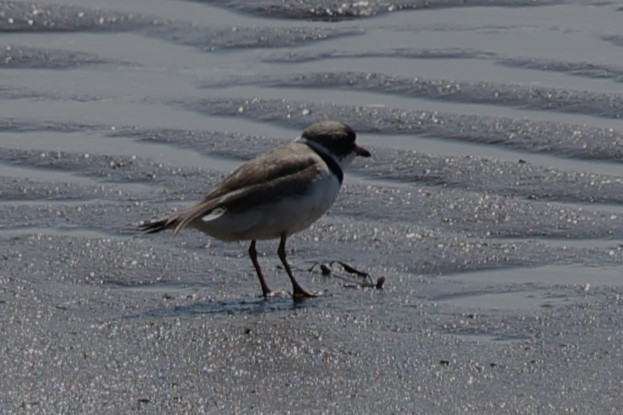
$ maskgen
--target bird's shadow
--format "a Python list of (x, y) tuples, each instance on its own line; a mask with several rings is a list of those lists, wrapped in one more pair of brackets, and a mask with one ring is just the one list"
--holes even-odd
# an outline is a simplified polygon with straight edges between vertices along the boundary
[(262, 314), (294, 310), (298, 310), (315, 307), (316, 301), (312, 300), (294, 301), (289, 297), (279, 297), (281, 298), (263, 299), (239, 299), (225, 300), (203, 301), (185, 305), (177, 305), (170, 307), (164, 307), (151, 310), (137, 314), (125, 316), (126, 319), (156, 318), (187, 317), (202, 315), (220, 314), (225, 315), (245, 315)]

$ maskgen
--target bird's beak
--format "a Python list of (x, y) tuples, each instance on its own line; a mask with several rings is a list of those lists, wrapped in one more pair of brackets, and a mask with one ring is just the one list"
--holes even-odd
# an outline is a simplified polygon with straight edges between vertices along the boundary
[(357, 156), (366, 157), (370, 157), (371, 155), (371, 153), (367, 150), (363, 148), (356, 145), (355, 146), (353, 150), (353, 151)]

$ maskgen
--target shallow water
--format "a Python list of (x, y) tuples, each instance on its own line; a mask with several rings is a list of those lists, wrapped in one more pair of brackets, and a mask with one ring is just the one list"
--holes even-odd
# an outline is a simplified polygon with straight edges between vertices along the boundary
[[(526, 206), (550, 199), (572, 214), (607, 211), (619, 230), (623, 219), (618, 195), (595, 196), (599, 188), (623, 195), (622, 134), (623, 96), (618, 92), (623, 75), (616, 4), (556, 4), (539, 7), (452, 7), (427, 10), (400, 10), (368, 18), (330, 22), (278, 17), (280, 12), (233, 2), (223, 8), (206, 3), (160, 2), (155, 6), (136, 1), (111, 5), (111, 12), (99, 12), (86, 2), (67, 3), (66, 8), (42, 2), (38, 14), (18, 3), (2, 3), (8, 17), (0, 26), (5, 31), (0, 96), (3, 112), (0, 147), (12, 153), (2, 157), (0, 169), (5, 177), (91, 185), (107, 183), (137, 201), (160, 191), (168, 179), (159, 177), (149, 187), (135, 176), (156, 174), (139, 170), (132, 177), (92, 171), (89, 156), (110, 158), (130, 156), (181, 169), (194, 168), (224, 175), (244, 159), (292, 136), (319, 117), (348, 120), (359, 132), (360, 140), (378, 155), (346, 180), (361, 200), (370, 198), (369, 188), (418, 188), (418, 181), (430, 186), (475, 192), (474, 202), (484, 195), (527, 198), (520, 184), (528, 180), (537, 197)], [(564, 237), (588, 254), (573, 267), (592, 266), (603, 240), (623, 239), (619, 231), (587, 234), (584, 224), (575, 221), (565, 228)], [(506, 184), (471, 183), (464, 171), (482, 163), (498, 163)], [(386, 224), (395, 216), (418, 227), (436, 226), (421, 218), (416, 197), (409, 211), (397, 215), (388, 207), (374, 214)], [(557, 264), (558, 254), (537, 261), (552, 270), (544, 281), (563, 284), (572, 280)], [(520, 160), (540, 170), (536, 178), (516, 176), (517, 189), (505, 189), (517, 174), (507, 166)], [(137, 209), (107, 223), (107, 233), (143, 218), (146, 211)], [(423, 154), (447, 172), (437, 179), (429, 167), (422, 171), (408, 160)], [(328, 20), (352, 12), (374, 15), (387, 9), (372, 1), (368, 9), (336, 8)], [(469, 236), (495, 242), (490, 227), (479, 228), (477, 217), (472, 217)], [(592, 173), (584, 194), (571, 182), (578, 172)], [(510, 202), (496, 214), (506, 217), (497, 227), (519, 215)], [(41, 232), (45, 223), (22, 224), (13, 233)], [(71, 163), (46, 163), (41, 160), (55, 153), (74, 159)], [(258, 144), (241, 154), (235, 142), (247, 137)], [(198, 194), (210, 188), (205, 183), (188, 181), (185, 186)], [(495, 276), (503, 283), (515, 281), (515, 274), (502, 271)], [(233, 146), (219, 144), (220, 132), (232, 133)], [(614, 266), (623, 260), (619, 248), (604, 266)], [(448, 264), (438, 264), (429, 270), (432, 275), (447, 272)], [(536, 234), (513, 227), (518, 241)], [(462, 229), (449, 227), (447, 237), (460, 238)], [(287, 12), (312, 10), (302, 2)], [(493, 260), (484, 266), (504, 269), (504, 263)], [(470, 215), (475, 206), (462, 205), (463, 215)], [(25, 155), (41, 152), (40, 160)]]
[[(347, 184), (366, 187), (417, 187), (419, 180), (429, 186), (451, 187), (481, 195), (510, 194), (501, 187), (465, 182), (463, 170), (482, 161), (498, 163), (501, 170), (520, 160), (543, 170), (530, 184), (539, 194), (531, 204), (550, 199), (572, 212), (608, 211), (620, 229), (623, 209), (606, 194), (602, 203), (593, 193), (574, 192), (573, 172), (592, 173), (586, 188), (610, 185), (605, 191), (623, 194), (622, 135), (623, 96), (619, 93), (623, 71), (620, 50), (619, 13), (616, 4), (553, 4), (540, 7), (450, 7), (390, 12), (375, 2), (350, 9), (338, 8), (315, 21), (296, 18), (297, 7), (302, 16), (314, 7), (295, 3), (284, 20), (277, 11), (228, 1), (230, 9), (205, 3), (159, 2), (155, 5), (136, 2), (111, 4), (111, 12), (99, 12), (86, 2), (68, 2), (65, 8), (43, 1), (37, 14), (17, 3), (2, 2), (5, 13), (1, 70), (0, 97), (3, 109), (0, 147), (13, 153), (2, 157), (0, 169), (5, 177), (93, 185), (107, 182), (137, 201), (167, 185), (164, 178), (147, 187), (128, 178), (89, 173), (89, 155), (130, 156), (182, 169), (191, 167), (225, 174), (254, 152), (242, 154), (229, 146), (219, 149), (218, 132), (236, 133), (235, 140), (258, 136), (257, 152), (297, 135), (297, 131), (318, 118), (343, 118), (360, 132), (360, 141), (380, 154), (379, 149), (393, 150), (380, 168), (372, 158), (373, 175), (359, 165)], [(564, 236), (587, 252), (600, 249), (600, 239), (622, 239), (618, 231), (587, 236), (582, 224), (571, 223)], [(394, 166), (420, 154), (430, 155), (440, 165), (452, 158), (454, 165), (443, 179), (433, 179), (434, 172), (403, 166), (397, 175)], [(69, 166), (53, 166), (24, 156), (29, 151), (75, 154), (78, 159)], [(139, 208), (108, 224), (109, 231), (144, 217)], [(554, 254), (547, 282), (567, 284), (568, 272), (558, 272)], [(412, 216), (397, 215), (415, 226), (431, 226), (419, 216), (416, 197)], [(491, 229), (470, 225), (471, 237), (491, 239)], [(526, 199), (520, 183), (528, 178), (518, 176), (514, 197)], [(174, 139), (176, 131), (202, 136), (197, 140)], [(374, 215), (389, 223), (394, 215), (390, 208)], [(186, 185), (200, 193), (210, 186), (189, 181)], [(340, 20), (351, 12), (377, 17)], [(605, 267), (622, 261), (619, 248)], [(514, 274), (498, 273), (499, 280), (513, 282)], [(498, 214), (511, 218), (517, 214), (511, 208)], [(513, 182), (514, 171), (508, 171), (506, 181)], [(369, 198), (365, 188), (356, 197)], [(166, 141), (152, 140), (162, 132)], [(20, 233), (26, 234), (30, 226), (23, 224)], [(32, 224), (32, 231), (38, 233), (40, 224)], [(573, 268), (582, 270), (582, 258)], [(473, 206), (463, 206), (467, 215)], [(505, 268), (494, 261), (490, 266)]]
[[(296, 317), (340, 320), (362, 310), (374, 310), (400, 329), (421, 325), (420, 335), (429, 336), (427, 322), (434, 322), (450, 344), (472, 342), (511, 346), (534, 338), (527, 320), (516, 327), (507, 322), (572, 305), (581, 309), (590, 297), (597, 303), (623, 284), (623, 33), (621, 5), (613, 1), (564, 1), (530, 2), (509, 0), (470, 2), (455, 1), (405, 2), (324, 2), (324, 9), (309, 1), (278, 2), (138, 0), (99, 2), (91, 0), (47, 0), (34, 3), (0, 1), (0, 206), (1, 278), (63, 291), (68, 280), (87, 298), (120, 295), (124, 302), (106, 316), (141, 321), (235, 316), (236, 322), (269, 314), (272, 322)], [(269, 305), (250, 297), (257, 292), (244, 244), (229, 245), (189, 232), (174, 239), (165, 234), (142, 239), (128, 232), (129, 226), (195, 201), (244, 160), (291, 139), (312, 122), (329, 117), (350, 123), (374, 158), (355, 162), (335, 207), (313, 227), (289, 240), (290, 257), (303, 273), (313, 263), (341, 260), (388, 280), (385, 292), (344, 290), (342, 280), (307, 274), (304, 281), (326, 296), (299, 308), (280, 298)], [(442, 322), (475, 312), (490, 315), (496, 322), (468, 331)], [(443, 398), (436, 395), (421, 406), (434, 414)], [(276, 248), (268, 242), (262, 245), (268, 270)], [(286, 285), (280, 270), (270, 282), (277, 287)], [(382, 409), (407, 410), (396, 399)], [(271, 403), (268, 412), (297, 406)], [(524, 401), (515, 408), (544, 408)], [(404, 350), (417, 348), (405, 339)], [(561, 310), (556, 324), (566, 323)], [(586, 409), (579, 398), (574, 409)]]

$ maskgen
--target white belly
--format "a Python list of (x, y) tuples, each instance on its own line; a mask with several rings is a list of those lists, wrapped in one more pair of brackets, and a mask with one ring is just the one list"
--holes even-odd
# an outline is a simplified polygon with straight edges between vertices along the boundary
[(306, 193), (272, 203), (256, 207), (249, 206), (247, 210), (237, 213), (226, 212), (220, 216), (206, 221), (200, 220), (194, 222), (192, 226), (205, 233), (218, 239), (228, 241), (258, 239), (258, 240), (279, 238), (284, 233), (289, 235), (300, 231), (308, 227), (324, 214), (335, 201), (341, 185), (333, 174), (328, 174), (313, 182)]

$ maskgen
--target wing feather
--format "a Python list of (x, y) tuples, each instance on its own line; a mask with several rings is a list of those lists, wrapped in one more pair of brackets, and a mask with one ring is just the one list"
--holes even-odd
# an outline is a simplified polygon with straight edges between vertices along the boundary
[(318, 161), (313, 151), (300, 151), (299, 145), (309, 150), (305, 144), (293, 142), (262, 155), (244, 164), (237, 169), (199, 203), (185, 210), (172, 215), (176, 233), (193, 222), (209, 214), (216, 209), (226, 209), (222, 214), (229, 212), (241, 212), (253, 206), (265, 204), (282, 197), (295, 195), (304, 193), (312, 178), (319, 173)]

